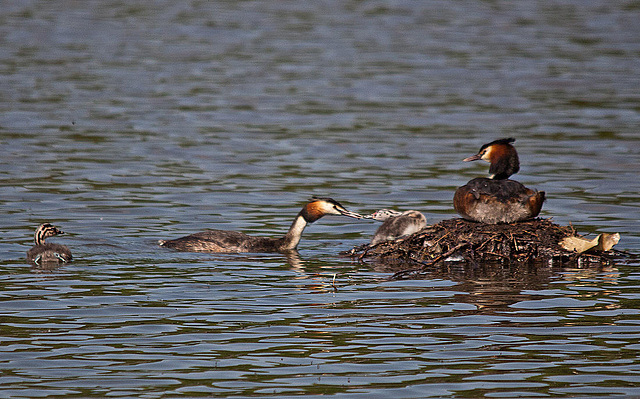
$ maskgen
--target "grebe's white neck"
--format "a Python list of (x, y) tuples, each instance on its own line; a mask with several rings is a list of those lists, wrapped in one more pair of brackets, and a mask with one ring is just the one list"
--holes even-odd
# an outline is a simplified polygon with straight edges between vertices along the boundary
[(301, 213), (299, 213), (293, 222), (289, 229), (289, 230), (283, 238), (283, 244), (281, 250), (287, 251), (288, 250), (295, 250), (301, 238), (303, 232), (308, 223), (307, 222)]

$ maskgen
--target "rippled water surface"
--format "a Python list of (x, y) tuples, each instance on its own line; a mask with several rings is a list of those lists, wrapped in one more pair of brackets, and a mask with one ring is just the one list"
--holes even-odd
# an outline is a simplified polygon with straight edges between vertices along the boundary
[[(391, 281), (392, 266), (354, 262), (338, 253), (367, 241), (377, 226), (372, 222), (329, 216), (306, 228), (297, 256), (251, 254), (221, 255), (183, 253), (158, 248), (156, 242), (212, 227), (273, 236), (282, 234), (310, 195), (330, 196), (362, 214), (386, 207), (423, 210), (430, 223), (455, 216), (451, 203), (454, 189), (473, 177), (487, 174), (487, 164), (461, 162), (493, 138), (515, 136), (522, 166), (517, 180), (548, 193), (542, 215), (586, 233), (620, 232), (619, 250), (639, 254), (640, 186), (640, 4), (636, 1), (469, 1), (276, 1), (0, 1), (0, 326), (0, 397), (306, 396), (320, 394), (347, 397), (535, 397), (640, 395), (640, 262), (632, 256), (605, 267), (438, 267), (422, 280)], [(71, 247), (76, 260), (57, 269), (32, 267), (24, 260), (36, 226), (47, 220), (69, 233), (51, 240)]]

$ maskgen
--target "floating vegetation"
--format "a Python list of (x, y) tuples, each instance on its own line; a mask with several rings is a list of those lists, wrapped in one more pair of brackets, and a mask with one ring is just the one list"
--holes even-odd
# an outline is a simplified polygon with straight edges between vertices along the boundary
[(617, 234), (601, 234), (593, 240), (584, 239), (571, 227), (557, 225), (549, 219), (539, 218), (521, 222), (506, 224), (489, 224), (473, 222), (457, 218), (442, 221), (407, 237), (374, 245), (366, 244), (354, 248), (345, 254), (359, 260), (372, 259), (388, 263), (396, 262), (400, 265), (412, 267), (393, 274), (393, 279), (417, 277), (428, 270), (433, 266), (442, 262), (465, 262), (471, 265), (491, 263), (496, 264), (547, 264), (556, 263), (579, 266), (594, 264), (599, 265), (609, 264), (616, 254), (610, 249), (621, 237)]

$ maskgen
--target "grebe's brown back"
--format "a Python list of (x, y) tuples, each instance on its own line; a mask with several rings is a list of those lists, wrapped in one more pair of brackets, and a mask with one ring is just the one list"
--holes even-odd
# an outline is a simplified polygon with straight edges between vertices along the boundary
[(234, 231), (214, 230), (208, 230), (172, 240), (165, 241), (161, 240), (159, 244), (164, 247), (172, 248), (180, 251), (222, 253), (249, 252), (284, 252), (295, 251), (300, 240), (303, 231), (308, 223), (312, 223), (326, 215), (340, 215), (360, 219), (361, 215), (347, 210), (338, 202), (330, 198), (323, 198), (313, 197), (302, 209), (297, 215), (288, 231), (284, 236), (279, 238), (257, 237)]
[(539, 213), (545, 198), (545, 192), (530, 189), (509, 177), (519, 171), (519, 161), (517, 151), (512, 144), (516, 139), (508, 138), (494, 141), (483, 145), (477, 154), (464, 159), (465, 162), (477, 160), (484, 160), (491, 164), (489, 171), (491, 175), (489, 178), (475, 178), (456, 190), (454, 197), (454, 208), (465, 219), (491, 224), (516, 222), (536, 217)]
[(410, 210), (402, 212), (388, 209), (381, 209), (369, 215), (363, 216), (363, 218), (368, 218), (384, 222), (376, 231), (370, 243), (374, 245), (385, 241), (394, 240), (404, 236), (408, 236), (425, 228), (427, 224), (426, 218), (420, 211)]
[(36, 265), (56, 263), (65, 263), (72, 260), (71, 252), (67, 246), (53, 243), (45, 243), (45, 239), (51, 237), (65, 233), (49, 223), (43, 223), (37, 228), (34, 236), (35, 246), (30, 249), (27, 253), (27, 259)]

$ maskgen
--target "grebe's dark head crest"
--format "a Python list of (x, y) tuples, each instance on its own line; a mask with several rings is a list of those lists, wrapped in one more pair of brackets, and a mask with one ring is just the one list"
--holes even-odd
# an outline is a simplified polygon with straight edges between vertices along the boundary
[(359, 214), (348, 210), (337, 201), (330, 198), (316, 197), (312, 197), (302, 210), (301, 214), (307, 223), (312, 223), (324, 216), (329, 214), (346, 216), (359, 219), (363, 217)]
[(489, 171), (492, 179), (506, 179), (519, 171), (519, 160), (517, 152), (515, 148), (512, 144), (516, 140), (513, 138), (505, 138), (493, 141), (482, 146), (477, 154), (466, 158), (462, 161), (468, 162), (478, 160), (484, 160), (491, 164)]
[(37, 229), (35, 233), (34, 239), (36, 245), (42, 245), (45, 243), (45, 239), (51, 237), (61, 234), (64, 234), (64, 232), (56, 227), (49, 223), (42, 223)]

